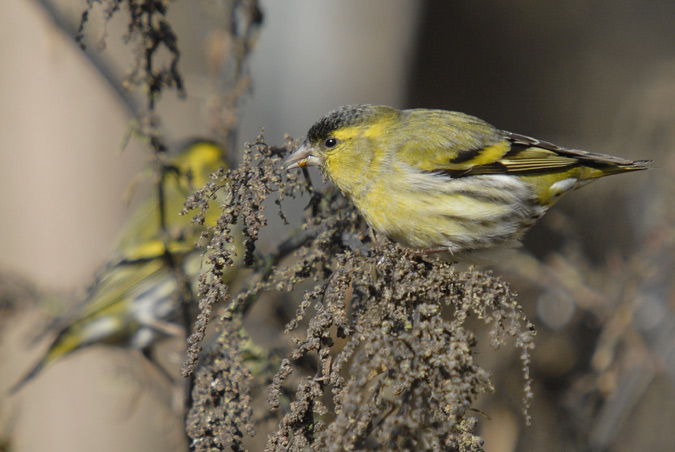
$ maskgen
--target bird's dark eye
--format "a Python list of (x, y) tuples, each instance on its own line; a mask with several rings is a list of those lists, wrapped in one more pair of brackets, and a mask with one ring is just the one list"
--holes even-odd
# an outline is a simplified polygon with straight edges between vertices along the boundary
[(338, 140), (335, 138), (329, 138), (325, 140), (324, 144), (326, 148), (332, 148), (336, 146), (338, 144)]

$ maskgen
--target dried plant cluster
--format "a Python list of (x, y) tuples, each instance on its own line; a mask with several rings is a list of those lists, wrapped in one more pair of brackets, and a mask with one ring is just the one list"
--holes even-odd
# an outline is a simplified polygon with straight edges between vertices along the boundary
[[(84, 28), (89, 18), (89, 14), (97, 3), (102, 5), (104, 24), (108, 23), (113, 16), (120, 10), (121, 6), (125, 6), (129, 14), (128, 32), (124, 37), (125, 42), (134, 42), (136, 55), (134, 65), (125, 82), (128, 87), (135, 86), (144, 86), (148, 91), (146, 95), (148, 111), (154, 110), (157, 98), (165, 89), (175, 89), (180, 95), (184, 96), (184, 85), (182, 76), (178, 69), (180, 54), (176, 34), (166, 17), (168, 6), (166, 0), (128, 0), (123, 2), (114, 0), (87, 0), (76, 39), (84, 49), (83, 34)], [(169, 59), (168, 64), (162, 64), (161, 52), (167, 52)], [(99, 41), (100, 48), (105, 45), (106, 34)]]
[[(525, 380), (526, 407), (531, 396), (528, 366), (534, 331), (506, 284), (498, 278), (472, 270), (457, 272), (449, 263), (429, 259), (384, 239), (367, 247), (368, 234), (353, 206), (332, 189), (317, 193), (308, 179), (300, 179), (279, 166), (286, 148), (270, 147), (259, 137), (247, 150), (241, 167), (215, 175), (218, 179), (190, 198), (188, 208), (205, 208), (220, 189), (226, 191), (224, 209), (208, 248), (209, 273), (202, 278), (199, 293), (202, 311), (191, 341), (192, 349), (184, 372), (194, 369), (214, 302), (229, 299), (221, 312), (218, 337), (208, 348), (198, 369), (187, 429), (197, 450), (243, 450), (244, 435), (253, 435), (253, 425), (270, 413), (252, 413), (248, 379), (270, 380), (270, 375), (247, 370), (245, 334), (239, 334), (244, 315), (262, 291), (290, 292), (307, 279), (316, 282), (314, 288), (306, 292), (285, 332), (296, 334), (295, 347), (285, 353), (268, 389), (268, 401), (279, 419), (278, 429), (268, 437), (267, 450), (481, 450), (482, 439), (470, 433), (476, 421), (466, 416), (480, 394), (493, 390), (488, 372), (474, 361), (475, 335), (466, 327), (466, 319), (475, 316), (491, 326), (492, 345), (497, 349), (510, 337), (521, 348)], [(264, 199), (272, 194), (280, 200), (306, 192), (311, 200), (302, 229), (287, 239), (269, 257), (255, 253), (255, 242), (261, 227), (266, 225)], [(222, 266), (231, 265), (237, 224), (241, 224), (246, 246), (245, 261), (254, 268), (246, 288), (230, 300), (219, 278)], [(251, 362), (270, 359), (264, 354)]]
[[(229, 299), (228, 287), (221, 282), (224, 269), (235, 265), (236, 235), (241, 234), (243, 238), (244, 255), (243, 262), (247, 267), (255, 264), (255, 243), (262, 228), (268, 223), (263, 213), (265, 207), (263, 203), (271, 193), (277, 193), (279, 205), (285, 195), (292, 195), (297, 189), (297, 178), (285, 180), (278, 171), (273, 170), (287, 148), (270, 147), (266, 145), (261, 134), (255, 143), (248, 144), (242, 164), (234, 170), (226, 170), (221, 167), (218, 173), (211, 175), (215, 179), (187, 199), (185, 213), (195, 209), (199, 211), (193, 220), (203, 224), (205, 211), (209, 208), (209, 203), (217, 197), (221, 191), (225, 191), (222, 213), (215, 226), (204, 231), (202, 239), (209, 240), (206, 252), (206, 261), (209, 265), (207, 270), (199, 276), (198, 294), (200, 311), (194, 333), (188, 340), (190, 347), (187, 360), (182, 371), (184, 376), (191, 375), (201, 349), (201, 343), (204, 339), (207, 326), (212, 314), (213, 303)], [(230, 305), (230, 311), (240, 316), (244, 311), (245, 306), (260, 289), (258, 283), (255, 288), (245, 291), (233, 300)]]

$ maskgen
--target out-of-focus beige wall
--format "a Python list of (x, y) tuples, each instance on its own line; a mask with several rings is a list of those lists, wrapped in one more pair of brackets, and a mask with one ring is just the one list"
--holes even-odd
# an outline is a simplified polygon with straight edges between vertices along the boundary
[(6, 0), (0, 3), (0, 57), (3, 68), (0, 72), (0, 189), (0, 269), (19, 273), (50, 289), (72, 289), (83, 285), (82, 280), (92, 276), (93, 269), (104, 260), (122, 220), (124, 206), (120, 196), (136, 166), (143, 158), (137, 149), (129, 149), (120, 157), (119, 148), (129, 119), (109, 88), (92, 68), (76, 44), (54, 27), (41, 8), (34, 1)]
[[(129, 112), (72, 39), (54, 27), (34, 0), (1, 0), (0, 9), (0, 163), (0, 271), (19, 273), (48, 291), (70, 294), (84, 290), (98, 267), (103, 264), (129, 212), (122, 194), (149, 157), (149, 151), (133, 139), (123, 153), (118, 152), (131, 122)], [(284, 131), (300, 138), (315, 119), (331, 109), (346, 102), (380, 102), (400, 106), (414, 40), (418, 3), (410, 0), (316, 2), (312, 0), (274, 1), (263, 1), (265, 19), (251, 65), (254, 87), (244, 104), (239, 142), (253, 140), (263, 126), (269, 143), (282, 143)], [(185, 450), (181, 411), (172, 408), (181, 395), (171, 392), (166, 380), (137, 353), (98, 345), (79, 351), (50, 366), (16, 395), (0, 401), (0, 436), (8, 433), (16, 452), (43, 450), (154, 451)], [(180, 65), (188, 96), (181, 101), (173, 92), (165, 92), (159, 103), (159, 112), (169, 143), (208, 132), (207, 105), (216, 91), (208, 75), (208, 43), (213, 42), (218, 16), (216, 1), (169, 1), (169, 19), (177, 32), (182, 53)], [(0, 395), (38, 360), (47, 343), (31, 348), (27, 345), (41, 324), (35, 311), (21, 314), (1, 335)], [(107, 50), (98, 54), (120, 79), (131, 65), (130, 52), (119, 41), (128, 20), (123, 8), (108, 26)], [(104, 34), (97, 5), (85, 30), (90, 50)], [(85, 1), (57, 0), (57, 4), (76, 25)], [(175, 374), (182, 359), (182, 342), (178, 339), (171, 344), (160, 344), (176, 352), (164, 354)]]

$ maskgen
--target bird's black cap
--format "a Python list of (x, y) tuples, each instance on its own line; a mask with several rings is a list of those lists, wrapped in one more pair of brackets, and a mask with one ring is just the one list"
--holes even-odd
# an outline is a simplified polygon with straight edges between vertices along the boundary
[(348, 105), (342, 106), (330, 112), (314, 124), (309, 130), (307, 134), (307, 141), (313, 143), (327, 138), (334, 131), (343, 127), (353, 125), (370, 117), (378, 114), (378, 107), (368, 104), (357, 104), (355, 105)]

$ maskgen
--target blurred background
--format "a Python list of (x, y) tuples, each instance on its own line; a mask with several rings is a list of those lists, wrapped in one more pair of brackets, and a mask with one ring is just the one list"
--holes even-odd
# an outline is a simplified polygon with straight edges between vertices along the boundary
[[(604, 180), (566, 198), (526, 236), (526, 253), (496, 270), (520, 292), (520, 301), (540, 332), (532, 363), (536, 386), (532, 427), (526, 427), (519, 411), (522, 394), (519, 362), (485, 351), (482, 364), (493, 373), (497, 392), (480, 407), (492, 420), (480, 419), (487, 450), (667, 450), (675, 441), (671, 420), (675, 417), (675, 292), (673, 285), (675, 225), (675, 2), (668, 0), (473, 1), (465, 2), (386, 0), (356, 1), (262, 0), (263, 25), (249, 65), (253, 83), (243, 105), (237, 142), (252, 141), (264, 126), (266, 142), (282, 144), (285, 132), (299, 139), (316, 119), (335, 107), (350, 103), (381, 103), (401, 108), (428, 107), (464, 111), (502, 128), (566, 146), (635, 159), (655, 159), (655, 170)], [(131, 63), (131, 50), (121, 41), (128, 18), (123, 10), (106, 25), (95, 7), (85, 28), (86, 53), (73, 40), (85, 2), (77, 0), (5, 0), (0, 3), (0, 185), (0, 298), (19, 301), (0, 314), (0, 394), (39, 357), (40, 349), (28, 349), (28, 339), (55, 299), (74, 304), (105, 260), (134, 203), (123, 198), (127, 188), (149, 160), (150, 151), (133, 138), (124, 146), (139, 96), (119, 93)], [(77, 353), (50, 369), (21, 393), (0, 403), (0, 436), (11, 438), (11, 450), (185, 450), (180, 415), (168, 390), (142, 391), (137, 376), (155, 380), (151, 366), (131, 371), (144, 360), (118, 349), (98, 348)], [(208, 110), (220, 86), (213, 74), (224, 44), (217, 1), (182, 0), (168, 3), (168, 16), (178, 36), (187, 97), (165, 92), (157, 108), (169, 142), (213, 133)], [(105, 388), (95, 382), (107, 377)]]

